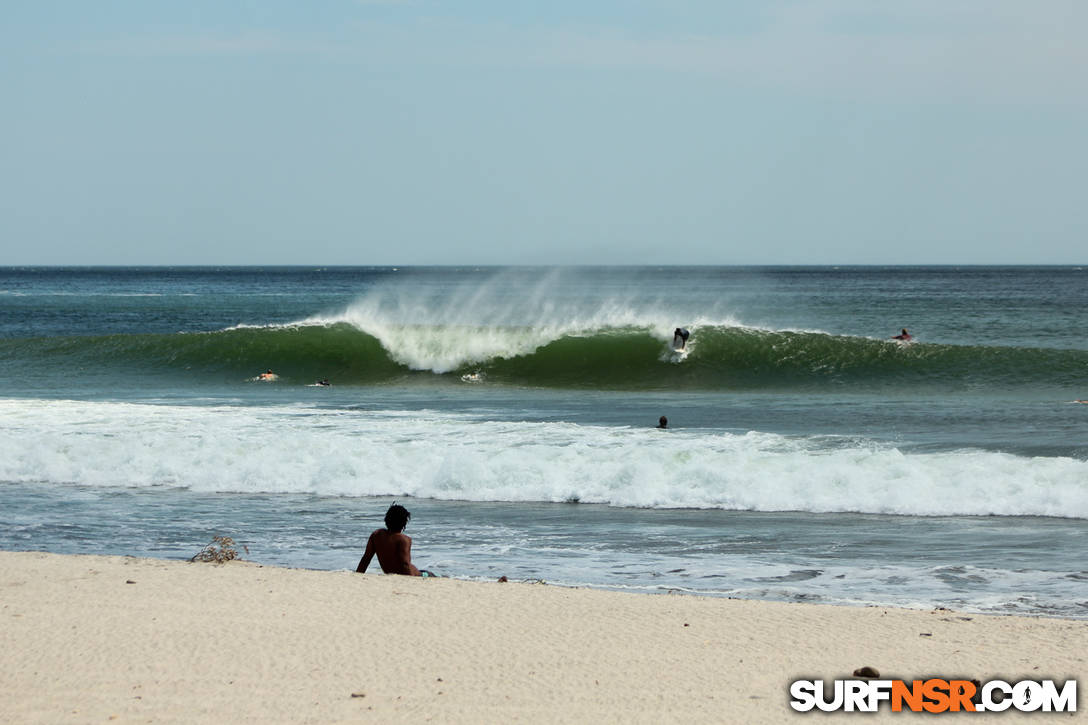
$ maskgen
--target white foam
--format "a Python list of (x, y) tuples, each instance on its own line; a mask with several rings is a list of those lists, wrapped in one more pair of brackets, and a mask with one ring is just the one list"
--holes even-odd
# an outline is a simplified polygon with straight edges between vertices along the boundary
[(740, 324), (719, 309), (682, 309), (652, 294), (585, 296), (583, 288), (578, 298), (565, 292), (563, 270), (553, 270), (528, 278), (521, 273), (505, 271), (469, 284), (435, 290), (415, 285), (406, 287), (393, 283), (375, 287), (343, 310), (311, 317), (293, 324), (302, 325), (348, 323), (378, 339), (394, 360), (410, 368), (443, 373), (488, 360), (526, 355), (564, 336), (594, 335), (612, 329), (641, 329), (664, 342), (671, 341), (674, 328), (680, 323), (697, 333), (699, 326)]
[(423, 411), (361, 412), (303, 407), (206, 407), (97, 402), (0, 400), (0, 481), (73, 483), (91, 486), (176, 486), (211, 492), (302, 492), (347, 496), (400, 495), (474, 501), (580, 501), (632, 507), (684, 507), (766, 511), (861, 512), (918, 515), (1032, 515), (1088, 518), (1088, 462), (1067, 458), (1032, 458), (975, 450), (939, 453), (909, 453), (867, 442), (786, 437), (754, 432), (745, 434), (481, 420), (476, 417)]

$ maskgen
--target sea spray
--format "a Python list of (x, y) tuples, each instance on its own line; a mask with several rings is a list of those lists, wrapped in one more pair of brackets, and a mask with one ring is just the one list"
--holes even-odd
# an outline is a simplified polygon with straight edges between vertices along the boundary
[[(960, 610), (1086, 617), (1085, 433), (1088, 360), (1088, 271), (1075, 267), (601, 268), (571, 270), (295, 267), (291, 268), (0, 268), (0, 489), (0, 543), (7, 549), (188, 558), (216, 533), (249, 543), (255, 562), (342, 570), (354, 567), (367, 535), (395, 496), (414, 512), (414, 558), (451, 576), (494, 580), (500, 574), (559, 583), (789, 600), (949, 607)], [(674, 355), (668, 341), (676, 325), (693, 330), (686, 356)], [(886, 339), (904, 326), (916, 336), (908, 346)], [(252, 379), (270, 367), (280, 376), (272, 383)], [(653, 430), (661, 414), (669, 417), (668, 431)]]
[(391, 358), (413, 370), (429, 371), (441, 374), (492, 361), (528, 357), (545, 345), (568, 338), (584, 338), (616, 331), (635, 331), (665, 343), (678, 322), (691, 326), (732, 324), (736, 321), (727, 316), (706, 317), (707, 310), (678, 309), (687, 305), (666, 301), (651, 290), (639, 292), (628, 289), (621, 294), (599, 291), (590, 295), (570, 293), (568, 277), (577, 276), (576, 271), (554, 269), (542, 274), (516, 270), (500, 271), (473, 285), (462, 284), (452, 289), (431, 290), (388, 284), (378, 285), (350, 305), (343, 313), (321, 318), (311, 318), (305, 322), (339, 323), (345, 322), (378, 339)]

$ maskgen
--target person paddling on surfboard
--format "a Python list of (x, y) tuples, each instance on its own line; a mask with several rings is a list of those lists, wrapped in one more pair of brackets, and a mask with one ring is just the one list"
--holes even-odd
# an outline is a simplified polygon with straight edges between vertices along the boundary
[(906, 328), (902, 328), (901, 334), (892, 337), (891, 339), (894, 339), (904, 341), (908, 341), (912, 340), (912, 335), (910, 335)]
[(690, 334), (688, 330), (679, 327), (674, 330), (673, 348), (677, 350), (681, 350), (685, 348)]
[(387, 511), (385, 515), (386, 528), (373, 531), (369, 537), (365, 552), (358, 565), (356, 573), (365, 573), (373, 557), (377, 555), (380, 567), (384, 573), (414, 576), (435, 576), (427, 571), (421, 571), (411, 563), (411, 548), (412, 540), (403, 531), (412, 515), (401, 505), (394, 503)]

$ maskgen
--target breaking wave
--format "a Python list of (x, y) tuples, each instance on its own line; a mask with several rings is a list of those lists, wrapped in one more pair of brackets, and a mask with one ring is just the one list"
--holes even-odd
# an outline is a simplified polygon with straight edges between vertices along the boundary
[(1088, 351), (896, 342), (810, 331), (766, 330), (727, 324), (694, 325), (687, 349), (681, 354), (671, 349), (671, 328), (646, 324), (610, 326), (510, 326), (394, 324), (363, 326), (343, 319), (263, 327), (240, 327), (204, 333), (118, 335), (0, 340), (0, 362), (14, 375), (40, 375), (51, 370), (112, 371), (138, 378), (142, 375), (194, 376), (222, 381), (245, 379), (266, 368), (275, 369), (283, 383), (303, 383), (326, 377), (341, 385), (444, 381), (562, 388), (756, 390), (796, 389), (805, 387), (914, 385), (964, 389), (990, 389), (1023, 386), (1076, 386), (1088, 370)]

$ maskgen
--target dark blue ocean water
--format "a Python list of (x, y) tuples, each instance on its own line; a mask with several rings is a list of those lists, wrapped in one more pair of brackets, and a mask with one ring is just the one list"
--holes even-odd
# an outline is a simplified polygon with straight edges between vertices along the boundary
[[(231, 535), (263, 563), (333, 569), (354, 567), (366, 536), (394, 497), (412, 508), (416, 562), (450, 576), (544, 579), (558, 583), (809, 601), (951, 606), (978, 611), (1088, 615), (1088, 405), (1073, 402), (1088, 397), (1088, 269), (1078, 268), (617, 268), (12, 268), (0, 269), (0, 548), (189, 557), (215, 534)], [(670, 344), (677, 325), (691, 330), (688, 347), (677, 353)], [(915, 336), (908, 345), (888, 339), (905, 327)], [(660, 415), (669, 417), (669, 430), (654, 429)]]

